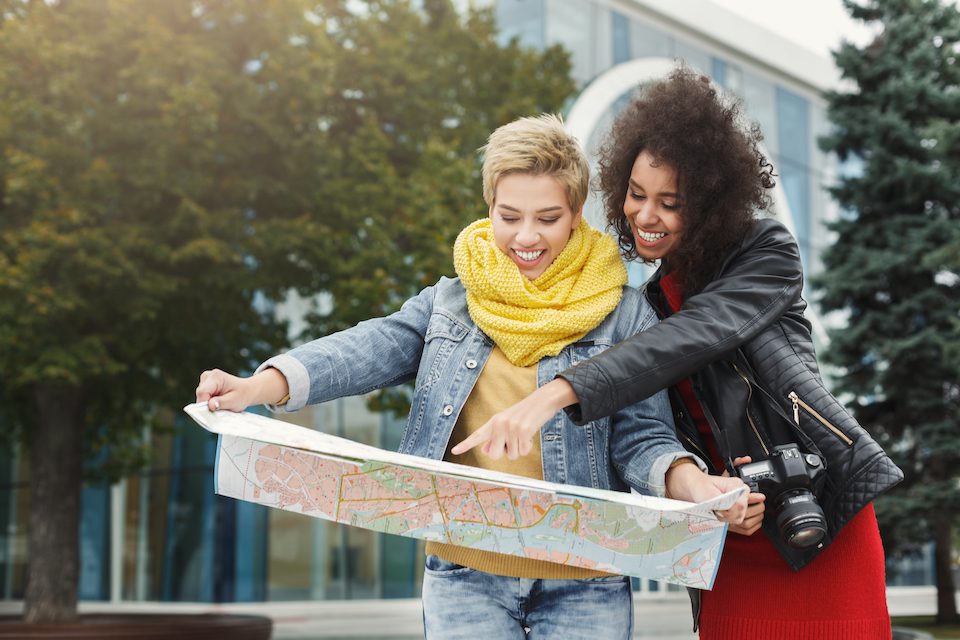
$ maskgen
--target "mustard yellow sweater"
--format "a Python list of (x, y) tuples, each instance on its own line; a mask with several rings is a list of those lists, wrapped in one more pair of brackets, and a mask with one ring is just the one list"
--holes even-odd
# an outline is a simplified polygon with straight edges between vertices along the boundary
[[(511, 364), (502, 351), (495, 346), (463, 408), (456, 424), (444, 460), (539, 479), (543, 478), (540, 439), (535, 437), (533, 450), (528, 455), (513, 461), (505, 457), (495, 461), (483, 454), (479, 446), (459, 456), (449, 454), (449, 448), (463, 440), (496, 413), (524, 398), (537, 388), (537, 365), (518, 367)], [(534, 560), (429, 541), (426, 546), (426, 553), (435, 555), (447, 561), (497, 575), (533, 579), (579, 579), (609, 575), (605, 573), (538, 560)]]

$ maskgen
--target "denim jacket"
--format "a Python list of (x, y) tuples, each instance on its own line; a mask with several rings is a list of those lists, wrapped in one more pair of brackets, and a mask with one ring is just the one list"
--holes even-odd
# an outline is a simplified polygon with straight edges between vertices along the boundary
[[(415, 389), (399, 452), (440, 460), (448, 449), (453, 428), (494, 345), (468, 316), (465, 290), (459, 279), (442, 278), (436, 285), (426, 288), (390, 316), (363, 321), (355, 327), (320, 338), (270, 359), (257, 368), (275, 367), (288, 379), (289, 399), (285, 406), (270, 408), (293, 413), (304, 406), (350, 395), (357, 395), (417, 378)], [(543, 476), (546, 481), (628, 492), (630, 487), (649, 495), (664, 495), (664, 474), (675, 459), (689, 457), (705, 470), (703, 463), (685, 450), (676, 438), (669, 400), (664, 391), (645, 400), (580, 427), (576, 425), (560, 411), (540, 430)], [(558, 372), (589, 358), (658, 321), (655, 312), (638, 291), (625, 286), (619, 306), (582, 339), (564, 348), (556, 357), (545, 357), (538, 363), (538, 387), (552, 380)]]

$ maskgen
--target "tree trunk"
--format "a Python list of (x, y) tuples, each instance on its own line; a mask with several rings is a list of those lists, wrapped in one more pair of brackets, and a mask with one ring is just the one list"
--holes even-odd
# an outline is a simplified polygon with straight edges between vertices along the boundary
[(72, 386), (51, 384), (38, 384), (33, 392), (37, 420), (28, 434), (30, 469), (30, 524), (28, 540), (28, 573), (25, 597), (24, 620), (29, 623), (58, 623), (74, 621), (77, 617), (77, 595), (79, 575), (79, 509), (82, 474), (83, 414), (81, 388)]
[(952, 528), (949, 516), (939, 516), (935, 523), (935, 560), (937, 595), (937, 611), (936, 620), (938, 624), (958, 624), (959, 620), (955, 597), (955, 586), (953, 578), (952, 555)]

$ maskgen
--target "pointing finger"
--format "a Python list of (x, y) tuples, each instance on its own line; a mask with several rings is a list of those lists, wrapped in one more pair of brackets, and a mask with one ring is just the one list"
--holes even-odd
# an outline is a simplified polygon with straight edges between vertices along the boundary
[(470, 450), (479, 445), (487, 442), (490, 438), (490, 426), (487, 422), (464, 440), (454, 446), (451, 450), (452, 455), (460, 455)]

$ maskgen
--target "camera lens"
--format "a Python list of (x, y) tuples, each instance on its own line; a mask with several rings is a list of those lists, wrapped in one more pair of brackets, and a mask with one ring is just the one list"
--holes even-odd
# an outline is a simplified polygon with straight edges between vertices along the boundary
[(776, 523), (782, 537), (790, 546), (801, 549), (810, 547), (819, 543), (827, 532), (825, 517), (822, 510), (815, 498), (808, 490), (802, 489), (787, 491), (779, 496), (774, 508), (776, 516)]

